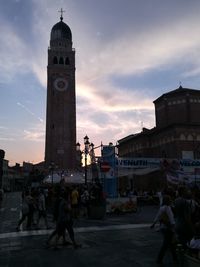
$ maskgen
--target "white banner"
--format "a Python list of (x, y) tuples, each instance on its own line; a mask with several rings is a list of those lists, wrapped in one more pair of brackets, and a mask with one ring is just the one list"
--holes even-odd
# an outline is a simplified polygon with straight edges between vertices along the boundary
[(200, 167), (200, 160), (198, 159), (194, 160), (186, 159), (173, 159), (155, 158), (117, 158), (116, 161), (116, 165), (117, 167), (126, 168), (138, 168), (153, 167), (151, 168), (160, 167), (158, 166), (166, 168), (169, 167), (177, 168), (181, 169), (180, 168), (186, 169), (184, 168), (190, 168), (194, 169), (195, 168)]

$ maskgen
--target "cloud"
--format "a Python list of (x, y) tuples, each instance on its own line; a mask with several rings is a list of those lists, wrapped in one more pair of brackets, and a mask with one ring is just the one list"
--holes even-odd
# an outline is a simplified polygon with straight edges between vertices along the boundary
[[(198, 20), (194, 17), (189, 17), (189, 22), (185, 16), (183, 18), (179, 18), (175, 21), (169, 22), (161, 28), (157, 27), (152, 29), (148, 32), (135, 33), (131, 34), (131, 28), (129, 32), (121, 33), (117, 39), (107, 42), (99, 44), (97, 40), (93, 41), (92, 49), (94, 47), (95, 50), (90, 50), (90, 46), (86, 51), (81, 49), (81, 58), (79, 73), (80, 82), (96, 81), (95, 80), (99, 82), (101, 79), (114, 74), (119, 75), (141, 74), (154, 69), (170, 64), (175, 64), (183, 60), (187, 55), (187, 62), (196, 60), (199, 64), (199, 59), (194, 56), (195, 47), (196, 48), (200, 46), (200, 37), (196, 34), (199, 30), (199, 18)], [(90, 67), (90, 71), (85, 71), (88, 64)], [(92, 36), (87, 36), (86, 39), (92, 39)]]
[(6, 82), (7, 82), (11, 81), (14, 76), (18, 73), (26, 73), (30, 70), (27, 58), (26, 59), (27, 52), (27, 48), (24, 44), (20, 38), (14, 31), (12, 27), (8, 25), (5, 21), (0, 20), (0, 24), (5, 26), (1, 28), (1, 36), (3, 36), (3, 38), (1, 38), (0, 47), (0, 59), (1, 57), (0, 66), (0, 75), (1, 81)]
[(4, 142), (5, 143), (11, 142), (19, 140), (20, 136), (20, 132), (19, 129), (6, 126), (1, 126), (0, 129), (0, 140), (2, 141), (1, 146)]
[[(200, 37), (196, 34), (199, 30), (198, 18), (189, 14), (183, 17), (179, 17), (162, 25), (162, 29), (158, 26), (154, 28), (149, 29), (149, 32), (143, 32), (136, 34), (125, 31), (119, 35), (117, 40), (99, 43), (97, 39), (93, 39), (89, 32), (81, 42), (87, 42), (87, 40), (93, 40), (92, 45), (80, 47), (80, 56), (78, 60), (78, 73), (77, 96), (84, 100), (78, 109), (82, 130), (90, 128), (94, 136), (104, 139), (109, 139), (107, 136), (116, 140), (130, 133), (141, 131), (141, 121), (145, 127), (150, 128), (155, 125), (155, 120), (153, 99), (143, 93), (145, 88), (137, 88), (133, 86), (128, 88), (121, 88), (112, 85), (112, 75), (120, 75), (121, 80), (128, 75), (139, 75), (145, 78), (145, 74), (151, 71), (159, 69), (177, 68), (178, 64), (184, 64), (189, 67), (190, 62), (199, 64), (199, 56), (197, 56), (197, 48), (200, 47)], [(139, 117), (133, 112), (131, 117), (123, 116), (126, 112), (136, 111), (141, 112)], [(102, 122), (99, 118), (104, 115), (108, 117), (105, 121), (105, 127), (102, 126)], [(199, 68), (192, 72), (188, 72), (188, 75), (198, 74)], [(148, 93), (149, 88), (145, 89)], [(93, 114), (92, 118), (89, 114)], [(163, 85), (165, 86), (163, 79)]]
[(25, 140), (27, 140), (33, 142), (44, 142), (45, 135), (44, 126), (43, 124), (40, 124), (36, 125), (32, 126), (34, 127), (29, 127), (29, 129), (25, 129), (23, 130), (23, 134), (22, 138)]
[[(101, 32), (101, 38), (94, 38), (95, 27), (98, 25), (86, 19), (80, 9), (80, 3), (75, 5), (70, 1), (68, 1), (68, 7), (70, 14), (66, 15), (66, 21), (69, 25), (72, 24), (72, 30), (76, 46), (77, 88), (86, 86), (89, 87), (93, 82), (93, 87), (101, 84), (104, 85), (104, 80), (109, 78), (113, 74), (122, 76), (139, 74), (141, 75), (153, 69), (164, 67), (179, 62), (186, 56), (188, 61), (198, 58), (191, 55), (190, 51), (200, 45), (200, 37), (195, 33), (199, 31), (199, 18), (189, 12), (183, 17), (178, 16), (171, 19), (171, 21), (167, 21), (163, 13), (163, 18), (162, 27), (154, 22), (148, 24), (148, 33), (145, 27), (139, 28), (137, 24), (134, 28), (131, 23), (136, 23), (133, 18), (129, 22), (129, 27), (122, 22), (124, 29), (118, 32), (117, 38), (107, 39)], [(51, 28), (56, 22), (59, 16), (57, 13), (58, 2), (52, 1), (33, 1), (34, 5), (33, 28), (33, 33), (37, 41), (34, 45), (34, 54), (30, 61), (32, 70), (38, 78), (43, 87), (46, 88), (46, 80), (47, 50), (49, 42)], [(134, 12), (140, 7), (135, 4), (131, 7), (135, 7)], [(81, 95), (79, 88), (76, 95)], [(74, 19), (78, 13), (79, 20)], [(179, 10), (176, 5), (174, 10)], [(60, 5), (65, 2), (59, 1)], [(91, 41), (88, 46), (88, 40), (93, 40)], [(70, 23), (68, 18), (72, 18)], [(108, 31), (112, 29), (108, 26)], [(82, 10), (87, 13), (85, 8)]]
[(23, 109), (28, 113), (32, 115), (34, 117), (38, 119), (41, 123), (44, 122), (42, 118), (41, 120), (41, 118), (36, 116), (35, 113), (34, 113), (29, 109), (25, 106), (19, 102), (17, 102), (17, 105), (21, 107)]
[(15, 141), (15, 139), (14, 138), (4, 137), (0, 137), (0, 141)]

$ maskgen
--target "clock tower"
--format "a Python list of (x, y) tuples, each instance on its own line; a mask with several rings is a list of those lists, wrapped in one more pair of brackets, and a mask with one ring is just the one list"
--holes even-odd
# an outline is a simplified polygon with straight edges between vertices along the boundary
[(47, 99), (46, 122), (46, 131), (45, 154), (45, 162), (47, 168), (52, 164), (54, 164), (61, 170), (71, 170), (75, 169), (76, 161), (76, 110), (75, 87), (75, 51), (72, 47), (72, 34), (68, 25), (63, 22), (62, 9), (61, 10), (61, 14), (60, 21), (54, 25), (51, 31), (50, 42), (50, 46), (48, 49), (47, 83)]

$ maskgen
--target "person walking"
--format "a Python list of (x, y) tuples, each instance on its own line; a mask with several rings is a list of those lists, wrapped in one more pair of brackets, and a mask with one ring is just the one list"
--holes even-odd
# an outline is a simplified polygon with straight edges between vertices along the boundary
[(56, 228), (49, 237), (46, 243), (48, 248), (50, 245), (50, 243), (53, 237), (56, 236), (54, 247), (54, 249), (57, 249), (58, 247), (58, 242), (61, 236), (63, 237), (63, 245), (68, 244), (70, 243), (66, 241), (65, 235), (66, 229), (67, 229), (69, 236), (72, 242), (72, 245), (76, 248), (80, 247), (80, 245), (76, 243), (74, 235), (73, 224), (73, 222), (71, 214), (71, 209), (70, 196), (68, 191), (66, 189), (63, 193), (62, 191), (61, 199), (59, 205), (58, 215)]
[(20, 231), (20, 227), (23, 222), (27, 219), (27, 228), (28, 226), (29, 207), (29, 191), (27, 190), (23, 193), (22, 194), (22, 206), (21, 215), (22, 213), (20, 220), (18, 222), (16, 229), (18, 231)]
[(29, 210), (27, 220), (27, 230), (31, 230), (32, 228), (32, 226), (34, 222), (33, 219), (34, 221), (34, 213), (36, 205), (36, 202), (34, 196), (33, 198), (34, 194), (33, 190), (32, 189), (31, 193), (29, 193), (27, 197), (26, 197), (29, 208)]
[(72, 214), (73, 218), (76, 218), (77, 220), (78, 216), (78, 212), (79, 214), (78, 210), (79, 198), (79, 193), (76, 187), (74, 187), (71, 193), (71, 200)]
[(46, 208), (45, 197), (43, 189), (40, 189), (38, 199), (38, 204), (37, 202), (38, 206), (37, 205), (38, 209), (38, 217), (36, 225), (37, 228), (39, 228), (39, 223), (42, 216), (45, 222), (46, 229), (50, 228), (48, 226), (47, 215)]
[(187, 188), (183, 186), (180, 186), (178, 190), (178, 196), (175, 200), (174, 205), (175, 216), (176, 224), (175, 226), (179, 241), (185, 250), (187, 247), (187, 242), (189, 242), (193, 236), (194, 232), (194, 228), (192, 224), (191, 213), (192, 215), (192, 210), (190, 206), (190, 204), (187, 199)]
[(81, 195), (81, 205), (83, 209), (83, 216), (86, 216), (86, 218), (89, 214), (89, 197), (90, 199), (89, 193), (87, 187), (88, 186), (85, 186), (83, 191)]
[(162, 262), (167, 250), (170, 250), (174, 262), (177, 262), (176, 248), (176, 244), (174, 243), (175, 231), (175, 221), (174, 216), (172, 210), (170, 206), (171, 202), (171, 200), (170, 196), (167, 195), (163, 196), (162, 206), (160, 207), (151, 227), (152, 229), (158, 221), (160, 224), (160, 229), (163, 236), (163, 241), (159, 252), (157, 258), (157, 264), (162, 264)]

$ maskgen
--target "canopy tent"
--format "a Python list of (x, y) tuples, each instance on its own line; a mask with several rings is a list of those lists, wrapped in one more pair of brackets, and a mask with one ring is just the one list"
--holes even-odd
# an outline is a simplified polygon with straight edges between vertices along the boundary
[[(49, 175), (44, 178), (43, 183), (44, 183), (51, 184), (49, 183), (57, 184), (64, 180), (65, 183), (69, 183), (82, 184), (85, 182), (84, 174), (80, 172), (74, 172), (69, 174), (59, 175), (58, 173), (54, 173)], [(90, 179), (87, 179), (89, 183), (91, 181), (90, 177), (87, 177)]]
[(52, 183), (57, 184), (55, 183), (60, 183), (61, 179), (61, 175), (56, 174), (58, 173), (54, 173), (50, 175), (49, 175), (44, 178), (43, 183)]

